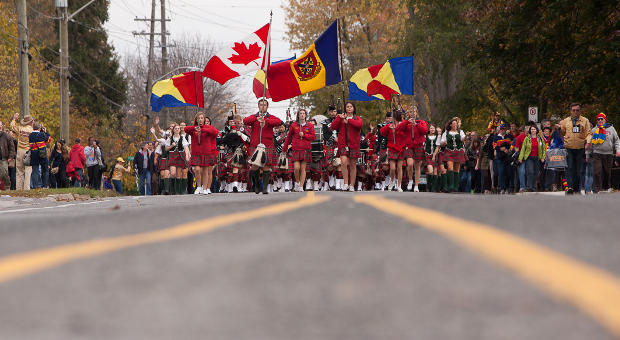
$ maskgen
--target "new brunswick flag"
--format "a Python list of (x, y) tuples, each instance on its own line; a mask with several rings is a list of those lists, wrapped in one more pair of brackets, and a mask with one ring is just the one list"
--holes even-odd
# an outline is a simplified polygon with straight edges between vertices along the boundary
[(414, 61), (413, 56), (389, 59), (386, 63), (372, 66), (368, 68), (359, 70), (351, 77), (349, 84), (349, 100), (365, 101), (376, 100), (390, 100), (392, 94), (402, 94), (413, 95), (413, 65)]
[(270, 94), (274, 102), (285, 100), (306, 93), (340, 82), (341, 78), (338, 55), (338, 24), (335, 20), (328, 28), (303, 55), (296, 59), (271, 65), (268, 70), (267, 76)]

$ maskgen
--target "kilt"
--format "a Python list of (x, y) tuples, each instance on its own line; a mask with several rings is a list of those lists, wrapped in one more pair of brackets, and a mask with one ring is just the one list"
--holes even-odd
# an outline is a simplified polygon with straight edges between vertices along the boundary
[(361, 153), (360, 149), (355, 149), (351, 148), (350, 147), (348, 152), (343, 148), (339, 148), (338, 151), (338, 157), (343, 156), (343, 155), (348, 157), (351, 158), (357, 159), (361, 157)]
[(424, 161), (426, 157), (425, 156), (425, 151), (423, 146), (414, 149), (407, 147), (405, 148), (404, 153), (404, 159), (412, 158), (415, 161)]
[(397, 152), (390, 150), (388, 150), (387, 160), (402, 160), (403, 158), (403, 153), (401, 152)]
[(452, 150), (446, 149), (444, 155), (444, 161), (448, 161), (457, 163), (462, 164), (466, 162), (467, 160), (466, 154), (464, 149), (458, 150)]
[(432, 160), (433, 155), (431, 153), (430, 155), (425, 153), (425, 159), (423, 165), (425, 167), (427, 167), (429, 165), (433, 166), (434, 168), (438, 166), (438, 162), (437, 160), (439, 157), (439, 153), (437, 156), (434, 162)]
[(165, 158), (160, 157), (158, 161), (158, 169), (161, 171), (169, 170), (168, 159), (163, 159)]
[[(385, 154), (386, 155), (387, 155), (387, 149), (380, 149), (379, 152), (377, 162), (380, 163), (381, 163), (381, 160)], [(386, 156), (385, 161), (386, 164), (387, 162), (387, 156)]]
[(187, 167), (184, 159), (183, 158), (185, 157), (185, 153), (184, 153), (173, 152), (169, 154), (168, 159), (168, 167), (178, 167), (184, 169)]
[(291, 160), (292, 162), (301, 161), (307, 162), (307, 164), (311, 162), (312, 161), (311, 156), (311, 151), (308, 149), (304, 150), (293, 150)]
[(215, 166), (217, 163), (217, 152), (216, 154), (206, 155), (192, 155), (191, 158), (191, 165), (194, 166), (202, 167), (209, 166)]
[[(278, 155), (276, 154), (275, 147), (273, 147), (265, 146), (265, 149), (266, 161), (265, 165), (273, 167), (277, 166), (278, 160)], [(254, 147), (250, 147), (250, 151), (248, 155), (248, 162), (251, 162), (251, 158), (256, 148)]]

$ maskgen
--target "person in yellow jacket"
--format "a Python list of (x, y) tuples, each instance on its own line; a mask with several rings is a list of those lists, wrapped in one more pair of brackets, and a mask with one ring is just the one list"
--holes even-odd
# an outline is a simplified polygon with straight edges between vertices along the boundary
[(521, 162), (525, 161), (525, 168), (526, 172), (525, 185), (528, 191), (533, 192), (536, 188), (536, 184), (539, 172), (541, 167), (541, 163), (544, 163), (546, 158), (546, 144), (543, 138), (538, 137), (539, 129), (534, 123), (533, 125), (529, 126), (519, 156), (519, 161)]
[(592, 130), (588, 119), (580, 115), (581, 111), (579, 103), (574, 103), (570, 105), (571, 116), (566, 118), (556, 125), (556, 129), (560, 129), (561, 136), (564, 137), (564, 146), (567, 152), (567, 162), (568, 166), (566, 172), (567, 189), (566, 194), (571, 195), (575, 191), (579, 194), (581, 186), (580, 179), (581, 162), (586, 150), (590, 147), (592, 136)]
[(29, 136), (33, 131), (34, 118), (28, 114), (21, 120), (19, 125), (16, 124), (19, 118), (19, 113), (15, 113), (13, 119), (10, 124), (11, 129), (15, 134), (18, 143), (17, 147), (16, 166), (16, 190), (30, 190), (30, 185), (32, 170), (32, 166), (25, 166), (23, 160), (26, 153), (30, 148)]

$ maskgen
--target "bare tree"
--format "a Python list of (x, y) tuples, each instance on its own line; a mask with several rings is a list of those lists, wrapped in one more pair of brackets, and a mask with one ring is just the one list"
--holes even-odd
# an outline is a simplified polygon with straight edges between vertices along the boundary
[[(218, 128), (222, 127), (226, 118), (232, 110), (233, 103), (241, 100), (236, 90), (240, 83), (239, 79), (235, 78), (222, 85), (208, 78), (203, 78), (205, 109), (187, 106), (174, 108), (167, 108), (171, 121), (191, 123), (196, 113), (200, 111), (210, 118), (213, 125)], [(203, 68), (207, 62), (220, 48), (211, 40), (197, 34), (193, 35), (185, 34), (167, 43), (176, 47), (168, 48), (168, 69), (173, 70), (184, 67)], [(127, 120), (144, 119), (143, 114), (153, 114), (152, 118), (160, 116), (163, 122), (163, 112), (152, 113), (146, 103), (146, 88), (147, 58), (139, 52), (137, 55), (126, 55), (124, 62), (125, 72), (128, 82), (128, 105), (130, 113), (135, 113), (134, 115), (128, 114)], [(161, 71), (161, 55), (154, 59), (153, 68), (154, 80), (164, 76)], [(180, 69), (165, 78), (188, 71), (187, 69)]]

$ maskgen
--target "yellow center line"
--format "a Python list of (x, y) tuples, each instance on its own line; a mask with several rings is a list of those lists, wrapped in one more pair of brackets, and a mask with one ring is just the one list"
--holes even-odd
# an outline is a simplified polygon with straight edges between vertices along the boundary
[(366, 204), (385, 212), (402, 218), (423, 228), (437, 232), (452, 239), (456, 242), (473, 250), (486, 258), (507, 268), (535, 286), (553, 296), (568, 302), (582, 310), (613, 333), (616, 337), (620, 337), (620, 278), (603, 270), (522, 238), (486, 225), (449, 216), (432, 210), (416, 207), (403, 203), (374, 196), (365, 195), (353, 197), (356, 202)]
[(96, 256), (133, 247), (184, 238), (213, 231), (228, 225), (264, 217), (280, 214), (304, 207), (321, 203), (329, 200), (329, 197), (309, 195), (296, 201), (280, 203), (257, 209), (213, 217), (176, 226), (171, 228), (130, 235), (80, 242), (28, 252), (15, 254), (0, 258), (0, 284), (9, 281), (29, 275), (73, 261)]

